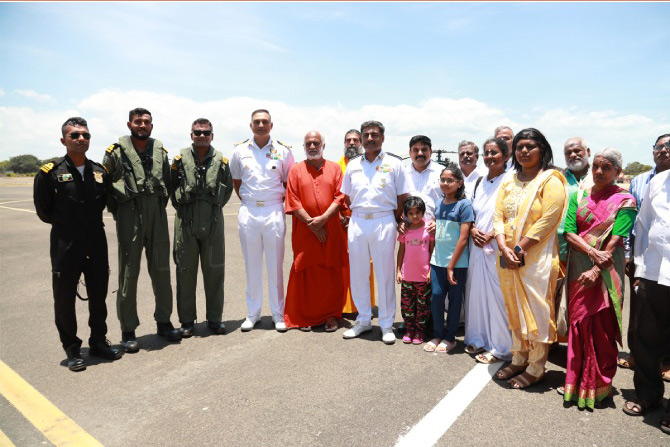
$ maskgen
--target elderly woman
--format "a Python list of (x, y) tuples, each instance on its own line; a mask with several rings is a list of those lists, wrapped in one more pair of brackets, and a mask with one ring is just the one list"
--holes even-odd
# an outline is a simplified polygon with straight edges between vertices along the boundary
[(509, 154), (509, 149), (505, 140), (498, 138), (489, 138), (483, 145), (484, 164), (488, 169), (488, 175), (480, 178), (475, 185), (472, 198), (472, 203), (475, 219), (471, 234), (469, 268), (466, 288), (467, 294), (466, 325), (465, 336), (466, 352), (478, 355), (474, 358), (481, 363), (494, 363), (500, 360), (510, 360), (512, 341), (509, 325), (496, 264), (498, 248), (493, 229), (493, 218), (498, 192), (506, 172), (506, 164)]
[(566, 380), (564, 390), (564, 401), (569, 402), (576, 401), (580, 409), (592, 409), (604, 399), (612, 395), (612, 379), (616, 372), (618, 351), (616, 343), (621, 343), (621, 310), (623, 295), (625, 264), (623, 238), (627, 236), (634, 223), (636, 214), (636, 204), (633, 196), (614, 183), (622, 170), (622, 156), (616, 149), (606, 148), (596, 154), (592, 163), (593, 186), (579, 202), (576, 192), (570, 198), (565, 223), (565, 237), (570, 246), (567, 282), (568, 288), (569, 335)]
[(529, 128), (518, 132), (513, 141), (513, 164), (517, 173), (503, 179), (497, 198), (493, 224), (497, 243), (500, 248), (498, 271), (512, 335), (512, 363), (497, 372), (495, 378), (499, 380), (507, 380), (509, 388), (522, 389), (530, 386), (543, 379), (550, 345), (557, 339), (554, 308), (555, 287), (559, 274), (559, 261), (557, 239), (557, 230), (567, 204), (565, 189), (566, 180), (562, 174), (552, 166), (553, 156), (551, 147), (542, 133), (535, 129)]

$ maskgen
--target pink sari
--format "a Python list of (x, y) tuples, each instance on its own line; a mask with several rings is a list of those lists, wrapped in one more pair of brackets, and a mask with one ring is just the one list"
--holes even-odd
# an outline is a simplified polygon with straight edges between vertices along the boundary
[[(621, 307), (623, 295), (625, 263), (623, 242), (616, 249), (613, 255), (614, 263), (609, 269), (602, 271), (595, 285), (587, 288), (576, 281), (582, 273), (592, 268), (594, 263), (586, 255), (571, 249), (570, 256), (570, 265), (567, 278), (569, 298), (568, 307), (569, 316), (568, 353), (564, 401), (577, 401), (579, 407), (593, 409), (596, 404), (610, 395), (612, 391), (612, 381), (617, 369), (617, 341), (621, 344)], [(597, 249), (604, 248), (612, 232), (618, 211), (623, 208), (635, 207), (634, 197), (618, 186), (614, 185), (583, 198), (577, 207), (577, 227), (578, 235), (591, 246)]]

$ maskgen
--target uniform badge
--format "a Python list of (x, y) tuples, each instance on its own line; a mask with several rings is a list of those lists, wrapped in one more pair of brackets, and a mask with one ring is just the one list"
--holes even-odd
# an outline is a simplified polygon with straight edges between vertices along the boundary
[(271, 154), (275, 155), (277, 152), (275, 148), (271, 148), (270, 151)]
[(386, 187), (387, 183), (386, 178), (382, 178), (381, 181), (381, 185), (384, 189)]
[(50, 170), (53, 169), (54, 165), (54, 163), (51, 163), (51, 162), (44, 165), (40, 168), (43, 172), (48, 173), (49, 173)]
[(229, 162), (229, 161), (226, 157), (222, 157), (221, 161), (222, 161), (223, 164), (228, 164)]
[(65, 174), (58, 174), (58, 181), (61, 182), (66, 182), (74, 180), (72, 174), (68, 173), (63, 173)]
[(273, 157), (271, 153), (266, 153), (266, 158), (270, 159), (274, 158)]
[(103, 173), (101, 172), (94, 172), (94, 178), (96, 182), (102, 184), (103, 182)]

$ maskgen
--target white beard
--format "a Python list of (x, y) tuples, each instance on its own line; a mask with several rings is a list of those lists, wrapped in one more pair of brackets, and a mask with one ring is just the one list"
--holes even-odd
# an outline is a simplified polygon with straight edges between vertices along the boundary
[(308, 153), (306, 153), (306, 159), (311, 160), (318, 160), (322, 158), (323, 154), (323, 150), (320, 150), (318, 154), (316, 155), (311, 155)]
[(588, 160), (584, 158), (579, 158), (581, 159), (571, 162), (567, 162), (567, 167), (572, 171), (580, 171), (584, 169), (588, 164)]

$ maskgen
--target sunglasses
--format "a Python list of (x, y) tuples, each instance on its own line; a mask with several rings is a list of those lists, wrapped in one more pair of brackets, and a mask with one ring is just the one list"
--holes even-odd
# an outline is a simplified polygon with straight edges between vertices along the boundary
[(73, 140), (78, 140), (82, 135), (85, 140), (90, 140), (91, 136), (91, 134), (87, 132), (73, 132), (69, 134), (69, 137)]
[(670, 141), (669, 141), (662, 144), (655, 145), (653, 149), (655, 150), (653, 151), (659, 152), (665, 148), (670, 150)]
[(211, 135), (213, 131), (209, 130), (203, 130), (205, 131), (199, 130), (193, 130), (192, 132), (195, 136), (199, 136), (203, 135), (207, 137)]

